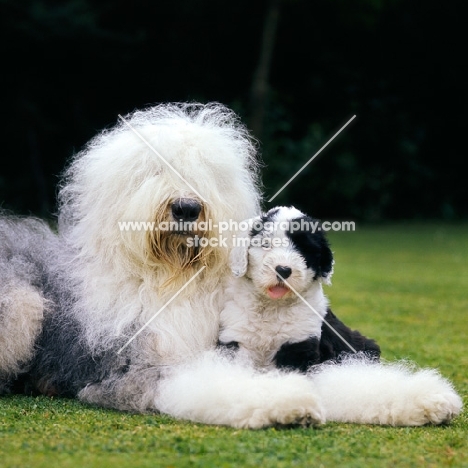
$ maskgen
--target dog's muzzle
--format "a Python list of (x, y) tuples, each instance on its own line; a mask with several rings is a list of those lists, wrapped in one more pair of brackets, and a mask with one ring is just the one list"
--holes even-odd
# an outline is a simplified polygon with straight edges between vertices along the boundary
[(202, 209), (202, 205), (198, 201), (194, 199), (185, 198), (181, 198), (174, 201), (171, 206), (171, 212), (174, 219), (179, 222), (195, 222), (198, 218)]

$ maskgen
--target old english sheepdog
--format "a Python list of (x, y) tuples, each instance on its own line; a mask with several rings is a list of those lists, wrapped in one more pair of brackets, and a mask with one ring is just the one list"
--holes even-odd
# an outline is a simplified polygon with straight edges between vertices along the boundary
[(331, 360), (340, 361), (344, 354), (363, 352), (370, 359), (378, 359), (381, 350), (375, 342), (348, 328), (329, 309), (327, 299), (323, 292), (322, 283), (330, 284), (333, 271), (333, 254), (318, 222), (293, 207), (275, 207), (262, 216), (249, 220), (250, 230), (241, 239), (231, 252), (231, 268), (234, 274), (226, 289), (226, 302), (220, 317), (220, 345), (236, 350), (237, 357), (249, 360), (257, 367), (268, 368), (274, 367), (306, 371), (312, 366)]
[[(59, 235), (56, 240), (45, 224), (4, 218), (2, 222), (2, 262), (9, 266), (0, 273), (12, 281), (2, 282), (0, 318), (0, 376), (3, 391), (20, 391), (79, 397), (81, 401), (106, 407), (139, 412), (161, 412), (199, 422), (256, 428), (277, 424), (293, 424), (322, 418), (320, 406), (308, 380), (299, 375), (261, 374), (252, 369), (230, 363), (215, 350), (219, 332), (219, 314), (224, 302), (224, 280), (230, 275), (228, 260), (230, 245), (220, 240), (219, 222), (239, 222), (260, 212), (255, 142), (233, 112), (219, 104), (166, 104), (133, 113), (95, 138), (74, 158), (65, 174), (60, 191)], [(201, 246), (189, 241), (196, 237), (218, 241)], [(180, 229), (159, 228), (167, 222), (183, 223)]]
[[(252, 428), (291, 424), (317, 424), (327, 419), (371, 423), (419, 425), (447, 421), (460, 410), (460, 400), (449, 384), (435, 373), (357, 364), (350, 366), (329, 366), (315, 377), (278, 369), (262, 370), (234, 360), (217, 350), (220, 312), (225, 304), (225, 283), (230, 277), (228, 257), (234, 240), (220, 239), (220, 222), (238, 222), (260, 214), (255, 144), (234, 113), (220, 104), (165, 104), (131, 114), (92, 140), (72, 161), (61, 184), (58, 237), (43, 222), (2, 217), (0, 224), (1, 245), (0, 348), (0, 390), (76, 397), (85, 403), (134, 412), (160, 412), (197, 422)], [(181, 226), (174, 229), (161, 228), (169, 222)], [(193, 242), (194, 238), (211, 240), (204, 243)]]

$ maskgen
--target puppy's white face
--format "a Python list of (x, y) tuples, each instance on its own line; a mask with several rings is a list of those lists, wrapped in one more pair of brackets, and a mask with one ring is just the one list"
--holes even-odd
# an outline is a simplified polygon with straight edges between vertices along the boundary
[(293, 207), (279, 207), (271, 210), (262, 217), (252, 221), (252, 228), (250, 232), (250, 243), (247, 254), (246, 271), (238, 272), (238, 276), (246, 275), (253, 283), (258, 293), (271, 300), (283, 300), (296, 296), (292, 289), (301, 294), (305, 291), (315, 282), (323, 281), (328, 282), (331, 275), (333, 259), (331, 251), (325, 238), (321, 232), (312, 232), (312, 219)]

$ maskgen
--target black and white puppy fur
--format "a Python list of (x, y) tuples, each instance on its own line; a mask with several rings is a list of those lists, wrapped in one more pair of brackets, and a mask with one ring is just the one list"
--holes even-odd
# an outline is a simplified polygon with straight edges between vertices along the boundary
[(347, 327), (330, 310), (322, 285), (329, 284), (333, 271), (333, 254), (322, 230), (312, 230), (319, 222), (293, 207), (275, 207), (261, 217), (249, 220), (250, 230), (238, 242), (231, 255), (231, 267), (234, 274), (227, 289), (228, 300), (221, 314), (220, 331), (220, 345), (237, 350), (236, 356), (251, 361), (257, 367), (266, 368), (279, 367), (305, 372), (313, 366), (329, 360), (339, 361), (348, 353), (361, 352), (376, 361), (380, 355), (380, 348), (374, 341)]
[(244, 233), (245, 244), (238, 242), (231, 255), (232, 277), (227, 288), (227, 300), (220, 316), (220, 348), (231, 348), (226, 353), (232, 360), (254, 368), (266, 375), (276, 372), (286, 375), (304, 375), (310, 382), (325, 421), (417, 426), (430, 423), (439, 424), (448, 422), (461, 412), (463, 402), (451, 384), (434, 369), (415, 369), (403, 362), (379, 363), (380, 349), (375, 342), (348, 328), (332, 313), (321, 286), (330, 282), (333, 264), (332, 253), (323, 233), (300, 228), (316, 221), (294, 208), (279, 207), (271, 210), (262, 217), (252, 219), (250, 232)]

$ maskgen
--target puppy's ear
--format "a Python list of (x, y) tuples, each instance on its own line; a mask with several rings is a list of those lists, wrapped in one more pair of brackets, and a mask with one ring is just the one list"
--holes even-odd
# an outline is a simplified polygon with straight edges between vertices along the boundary
[(241, 224), (248, 226), (248, 228), (242, 231), (238, 231), (236, 236), (233, 241), (234, 245), (230, 253), (230, 268), (235, 277), (241, 277), (246, 274), (248, 267), (248, 252), (250, 244), (250, 240), (252, 235), (252, 227), (255, 221), (261, 219), (257, 217), (248, 220)]
[(290, 229), (286, 234), (292, 242), (295, 249), (299, 251), (306, 261), (307, 267), (312, 269), (315, 273), (314, 280), (319, 280), (326, 284), (331, 284), (331, 278), (333, 271), (333, 255), (323, 231), (317, 229), (319, 221), (306, 216), (301, 217), (291, 220)]
[(237, 277), (241, 277), (245, 275), (247, 271), (248, 267), (248, 245), (240, 245), (240, 241), (244, 239), (240, 236), (235, 239), (236, 243), (230, 253), (230, 267), (233, 274)]

